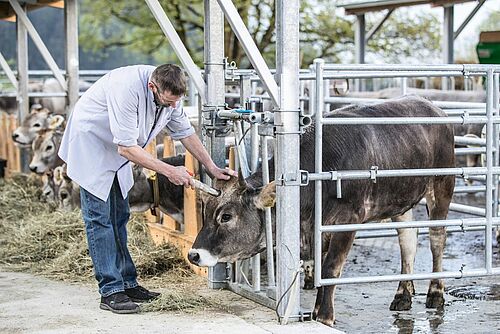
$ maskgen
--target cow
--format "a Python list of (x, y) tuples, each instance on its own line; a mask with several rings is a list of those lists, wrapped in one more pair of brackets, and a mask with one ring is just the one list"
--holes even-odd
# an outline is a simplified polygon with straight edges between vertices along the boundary
[(56, 201), (57, 194), (58, 190), (55, 182), (54, 181), (54, 172), (53, 170), (49, 170), (43, 174), (42, 177), (42, 192), (41, 197), (44, 201), (49, 202), (55, 203)]
[[(376, 165), (380, 169), (433, 168), (447, 168), (455, 166), (453, 129), (451, 125), (386, 125), (339, 125), (325, 127), (323, 134), (323, 170), (367, 170)], [(204, 210), (204, 223), (188, 255), (189, 262), (199, 266), (213, 266), (219, 262), (231, 262), (253, 256), (265, 249), (265, 237), (264, 208), (274, 206), (276, 195), (275, 181), (262, 187), (261, 168), (246, 179), (233, 177), (228, 181), (216, 181), (213, 186), (221, 191), (218, 197), (203, 194)], [(336, 183), (328, 182), (323, 183), (323, 225), (353, 224), (390, 218), (400, 221), (407, 219), (407, 212), (425, 197), (430, 220), (446, 219), (454, 188), (454, 176), (427, 176), (423, 177), (399, 177), (378, 179), (376, 183), (369, 180), (344, 180), (342, 184), (342, 197), (337, 199)], [(371, 106), (349, 106), (327, 114), (326, 117), (431, 117), (446, 116), (444, 112), (425, 99), (415, 96), (411, 96)], [(322, 242), (324, 255), (321, 268), (322, 278), (339, 278), (356, 232), (323, 233)], [(313, 314), (315, 320), (332, 327), (335, 320), (333, 299), (336, 286), (322, 286), (318, 288)], [(401, 254), (402, 274), (412, 274), (417, 242), (416, 229), (398, 229)], [(306, 235), (308, 241), (313, 239), (314, 186), (301, 187), (300, 208), (301, 233)], [(442, 271), (442, 260), (446, 237), (445, 227), (429, 228), (434, 273)], [(314, 171), (314, 126), (310, 126), (302, 136), (300, 144), (300, 165), (303, 170)], [(407, 310), (411, 308), (411, 299), (414, 292), (413, 281), (401, 281), (390, 307), (391, 310)], [(442, 280), (432, 279), (429, 286), (426, 303), (427, 308), (435, 308), (444, 306), (444, 284)], [(271, 158), (270, 171), (274, 170), (274, 160)]]
[[(167, 214), (180, 224), (183, 224), (184, 194), (184, 187), (180, 185), (175, 185), (165, 176), (157, 173), (159, 189), (159, 207), (161, 211)], [(128, 194), (130, 209), (134, 212), (143, 212), (151, 208), (154, 202), (153, 195), (153, 181), (147, 175), (141, 165), (134, 165), (133, 169), (134, 185)], [(162, 161), (174, 166), (184, 166), (185, 162), (185, 155), (178, 155), (176, 156), (161, 159)]]
[(37, 104), (36, 104), (31, 107), (30, 113), (24, 117), (19, 127), (15, 129), (12, 135), (12, 139), (17, 146), (25, 148), (30, 147), (37, 134), (42, 130), (49, 129), (64, 128), (65, 118), (61, 115), (55, 115), (52, 111)]
[(63, 162), (57, 153), (61, 144), (63, 132), (59, 129), (47, 129), (39, 132), (32, 144), (33, 157), (29, 165), (30, 170), (35, 173), (40, 174), (47, 172), (47, 171), (63, 164)]
[(71, 211), (81, 206), (80, 201), (80, 189), (79, 185), (68, 177), (67, 172), (66, 164), (62, 164), (64, 165), (59, 166), (54, 169), (54, 183), (56, 187), (56, 201), (58, 205), (58, 208), (64, 211)]

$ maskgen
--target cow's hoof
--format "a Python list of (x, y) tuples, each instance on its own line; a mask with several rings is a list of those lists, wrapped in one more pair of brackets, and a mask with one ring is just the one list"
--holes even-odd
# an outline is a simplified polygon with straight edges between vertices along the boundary
[(335, 320), (333, 319), (327, 319), (320, 317), (316, 317), (316, 321), (321, 323), (327, 326), (332, 327), (334, 326)]
[(404, 291), (407, 293), (400, 294), (396, 294), (390, 306), (390, 310), (393, 311), (403, 311), (410, 310), (412, 305), (412, 300), (411, 296), (408, 292)]
[(444, 305), (444, 298), (442, 294), (442, 293), (435, 292), (433, 293), (429, 293), (427, 296), (426, 303), (426, 307), (429, 308), (442, 308)]

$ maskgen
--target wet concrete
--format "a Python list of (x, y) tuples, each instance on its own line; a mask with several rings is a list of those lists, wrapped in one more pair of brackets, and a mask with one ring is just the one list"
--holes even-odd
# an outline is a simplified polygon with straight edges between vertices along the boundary
[[(414, 281), (416, 293), (413, 299), (412, 309), (408, 311), (390, 311), (389, 307), (398, 286), (398, 282), (367, 284), (343, 285), (338, 286), (335, 298), (336, 320), (335, 328), (350, 333), (482, 333), (500, 333), (500, 276), (493, 277), (450, 279), (445, 279), (445, 307), (441, 310), (425, 308), (426, 294), (429, 281)], [(400, 272), (400, 258), (397, 237), (356, 240), (347, 260), (342, 277), (395, 274)], [(484, 267), (484, 231), (448, 233), (442, 268), (446, 271), (469, 270)], [(428, 235), (420, 235), (415, 264), (415, 273), (429, 272), (433, 269)], [(462, 195), (456, 197), (455, 202), (484, 207), (484, 195)], [(302, 291), (302, 306), (306, 309), (313, 309), (316, 294), (316, 290)], [(415, 220), (427, 220), (426, 208), (419, 205), (414, 212)], [(493, 267), (500, 267), (500, 257), (497, 243), (493, 240)], [(460, 218), (471, 217), (466, 214), (451, 212), (448, 218)]]

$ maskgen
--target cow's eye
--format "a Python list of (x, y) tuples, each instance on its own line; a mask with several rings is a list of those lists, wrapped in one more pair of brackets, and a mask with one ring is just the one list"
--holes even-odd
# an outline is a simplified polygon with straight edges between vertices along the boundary
[(52, 150), (53, 148), (54, 147), (50, 145), (46, 147), (46, 151)]
[(42, 126), (40, 125), (42, 124), (36, 123), (32, 125), (34, 126), (33, 127), (37, 128)]
[(230, 214), (224, 213), (223, 215), (222, 213), (221, 219), (221, 223), (226, 223), (231, 220), (232, 216)]

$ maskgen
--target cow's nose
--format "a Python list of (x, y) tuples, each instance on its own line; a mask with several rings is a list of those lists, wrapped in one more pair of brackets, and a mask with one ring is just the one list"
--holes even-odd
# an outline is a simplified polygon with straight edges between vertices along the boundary
[(37, 173), (37, 167), (36, 166), (32, 166), (30, 165), (29, 167), (32, 172)]
[(16, 133), (13, 133), (12, 135), (12, 139), (15, 140), (20, 136)]
[(196, 265), (198, 264), (200, 260), (200, 256), (198, 252), (194, 250), (190, 250), (188, 254), (188, 259), (191, 263)]

